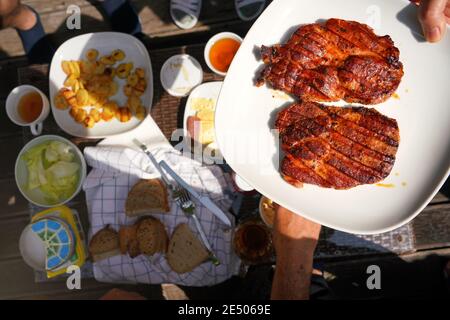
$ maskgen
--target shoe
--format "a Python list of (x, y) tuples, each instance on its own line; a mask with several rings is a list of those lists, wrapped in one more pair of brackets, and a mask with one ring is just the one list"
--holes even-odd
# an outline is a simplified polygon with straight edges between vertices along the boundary
[(174, 22), (179, 28), (186, 29), (191, 29), (197, 24), (201, 9), (202, 1), (200, 0), (170, 0), (170, 13), (172, 18)]
[(256, 18), (261, 14), (264, 9), (266, 4), (266, 0), (235, 0), (235, 8), (238, 15), (240, 19), (244, 21), (248, 21), (252, 20)]

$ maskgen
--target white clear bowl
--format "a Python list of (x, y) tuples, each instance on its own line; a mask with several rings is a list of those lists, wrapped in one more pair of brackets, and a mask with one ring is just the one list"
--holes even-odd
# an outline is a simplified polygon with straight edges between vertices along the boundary
[(205, 47), (204, 52), (204, 58), (207, 65), (213, 72), (219, 75), (224, 76), (228, 73), (220, 71), (213, 67), (209, 57), (209, 54), (212, 47), (216, 42), (222, 39), (232, 39), (238, 41), (240, 44), (243, 41), (241, 37), (234, 33), (230, 32), (222, 32), (215, 35), (211, 38), (208, 41)]
[[(62, 137), (54, 135), (44, 135), (33, 139), (24, 146), (18, 155), (15, 166), (15, 178), (17, 186), (24, 197), (30, 202), (41, 207), (53, 207), (63, 205), (75, 197), (81, 190), (84, 180), (86, 177), (86, 163), (82, 153), (75, 144)], [(27, 190), (26, 186), (28, 179), (28, 170), (25, 162), (22, 157), (24, 153), (33, 147), (49, 141), (59, 141), (67, 144), (71, 146), (75, 155), (75, 161), (80, 165), (78, 185), (74, 193), (68, 198), (58, 203), (50, 204), (46, 201), (45, 202), (44, 194), (37, 188), (33, 190)]]

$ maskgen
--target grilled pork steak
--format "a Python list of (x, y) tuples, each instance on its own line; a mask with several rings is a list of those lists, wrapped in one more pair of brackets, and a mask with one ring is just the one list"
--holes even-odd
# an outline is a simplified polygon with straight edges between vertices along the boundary
[(382, 180), (388, 176), (394, 164), (399, 141), (399, 130), (396, 120), (387, 117), (373, 109), (361, 107), (331, 107), (311, 102), (301, 102), (290, 106), (278, 113), (275, 126), (279, 130), (283, 150), (287, 153), (281, 164), (281, 173), (286, 181), (296, 186), (300, 186), (304, 183), (315, 184), (323, 187), (339, 189), (346, 189), (363, 184), (372, 184)]
[(260, 76), (257, 86), (267, 82), (274, 88), (293, 94), (305, 101), (337, 101), (342, 99), (348, 102), (355, 102), (365, 104), (376, 104), (387, 100), (396, 90), (403, 75), (403, 67), (399, 59), (399, 51), (389, 36), (378, 37), (369, 26), (356, 22), (337, 19), (328, 19), (324, 25), (316, 23), (302, 26), (295, 32), (286, 44), (269, 47), (262, 46), (261, 50), (262, 58), (266, 66)]

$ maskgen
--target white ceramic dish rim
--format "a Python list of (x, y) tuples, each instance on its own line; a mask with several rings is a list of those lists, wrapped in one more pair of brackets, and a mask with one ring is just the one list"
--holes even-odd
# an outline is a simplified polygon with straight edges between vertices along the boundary
[(229, 38), (239, 41), (242, 45), (243, 40), (240, 36), (234, 33), (230, 32), (222, 32), (215, 35), (209, 39), (205, 47), (204, 52), (204, 59), (208, 67), (215, 73), (221, 76), (224, 76), (228, 73), (220, 71), (213, 67), (209, 57), (209, 53), (212, 46), (219, 40)]
[[(315, 219), (313, 214), (310, 214), (309, 211), (302, 210), (302, 214), (309, 219), (336, 229), (351, 233), (362, 234), (377, 234), (387, 232), (397, 228), (409, 222), (421, 212), (443, 185), (450, 172), (450, 167), (448, 168), (443, 167), (439, 171), (439, 178), (436, 177), (430, 178), (434, 187), (433, 187), (428, 191), (424, 195), (425, 200), (413, 208), (409, 214), (397, 219), (397, 223), (393, 223), (388, 226), (383, 226), (372, 228), (364, 228), (344, 226), (335, 222), (331, 222), (329, 221), (325, 223), (319, 219)], [(270, 10), (270, 8), (279, 5), (281, 1), (274, 1), (258, 19), (258, 20), (263, 19), (267, 20)], [(267, 196), (271, 194), (266, 192), (268, 188), (257, 186), (258, 190)], [(256, 22), (249, 31), (247, 35), (253, 34), (252, 33), (258, 24), (258, 22)], [(400, 5), (408, 5), (409, 2), (403, 0), (399, 1)], [(232, 64), (230, 70), (240, 68), (237, 66)], [(244, 172), (240, 173), (244, 178), (249, 177)], [(286, 207), (290, 207), (292, 211), (296, 209), (291, 206), (286, 204)], [(240, 47), (242, 48), (245, 46), (247, 38)], [(227, 87), (227, 77), (225, 80), (224, 87)], [(221, 142), (219, 137), (218, 139), (219, 148)], [(233, 163), (229, 165), (233, 168)], [(217, 123), (215, 128), (218, 128)]]
[[(160, 81), (163, 88), (163, 89), (171, 95), (177, 97), (185, 97), (189, 95), (192, 90), (203, 82), (203, 71), (201, 65), (197, 59), (192, 56), (188, 54), (178, 54), (173, 56), (172, 56), (165, 61), (161, 68), (160, 75)], [(183, 94), (179, 93), (166, 85), (165, 81), (163, 78), (163, 70), (165, 70), (168, 64), (169, 63), (173, 60), (178, 58), (183, 60), (188, 59), (190, 59), (200, 72), (200, 77), (198, 83), (194, 84), (190, 89), (190, 90)]]
[[(199, 90), (203, 88), (203, 86), (220, 86), (220, 87), (216, 101), (217, 102), (223, 82), (224, 81), (212, 81), (210, 82), (205, 82), (199, 85), (192, 90), (186, 102), (185, 107), (183, 118), (183, 139), (184, 147), (188, 150), (188, 145), (191, 140), (188, 136), (187, 125), (187, 121), (188, 117), (194, 115), (190, 107), (192, 96), (196, 94), (196, 90)], [(222, 158), (220, 149), (216, 148), (212, 150), (217, 154), (217, 158)], [(207, 157), (208, 161), (215, 161), (215, 159), (211, 157), (203, 155), (203, 158)], [(202, 150), (203, 153), (206, 149), (206, 145)], [(214, 143), (217, 145), (216, 140)]]
[[(15, 165), (15, 181), (18, 188), (22, 195), (31, 203), (39, 207), (48, 208), (60, 206), (72, 200), (81, 191), (87, 172), (87, 167), (86, 162), (82, 153), (77, 146), (67, 139), (63, 137), (55, 135), (42, 135), (29, 141), (20, 151), (16, 160)], [(59, 203), (50, 205), (38, 203), (30, 198), (24, 190), (17, 179), (17, 174), (19, 163), (23, 154), (27, 151), (29, 147), (32, 143), (37, 145), (38, 143), (42, 143), (51, 140), (58, 140), (66, 143), (71, 146), (74, 151), (75, 155), (79, 158), (81, 166), (81, 172), (79, 176), (79, 180), (77, 188), (74, 192), (72, 196), (65, 200)]]
[(72, 42), (77, 40), (86, 38), (89, 39), (93, 36), (118, 37), (123, 38), (127, 38), (139, 47), (142, 53), (143, 51), (145, 63), (148, 68), (149, 74), (147, 75), (148, 85), (146, 90), (149, 90), (149, 100), (147, 106), (147, 101), (143, 101), (145, 106), (146, 104), (147, 114), (149, 114), (153, 105), (154, 93), (154, 88), (153, 84), (154, 78), (151, 60), (148, 50), (143, 44), (143, 43), (131, 35), (117, 32), (97, 32), (95, 33), (88, 33), (77, 36), (67, 40), (62, 44), (58, 48), (54, 55), (50, 65), (49, 80), (49, 94), (50, 92), (49, 100), (52, 112), (54, 114), (54, 118), (57, 124), (62, 130), (71, 135), (74, 136), (91, 139), (100, 139), (124, 133), (133, 130), (142, 123), (142, 120), (136, 123), (136, 125), (128, 130), (116, 133), (97, 135), (84, 135), (78, 134), (62, 125), (61, 121), (58, 116), (55, 116), (55, 111), (59, 111), (54, 105), (54, 97), (57, 89), (52, 84), (51, 76), (54, 72), (54, 68), (56, 68), (56, 62), (66, 46)]

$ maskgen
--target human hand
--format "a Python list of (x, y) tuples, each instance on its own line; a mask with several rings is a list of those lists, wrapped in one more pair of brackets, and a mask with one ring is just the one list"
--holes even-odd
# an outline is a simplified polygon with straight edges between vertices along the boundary
[(422, 26), (423, 32), (427, 41), (430, 42), (437, 42), (441, 40), (444, 36), (447, 28), (447, 24), (450, 24), (450, 0), (422, 0), (413, 2), (419, 3), (418, 19)]

